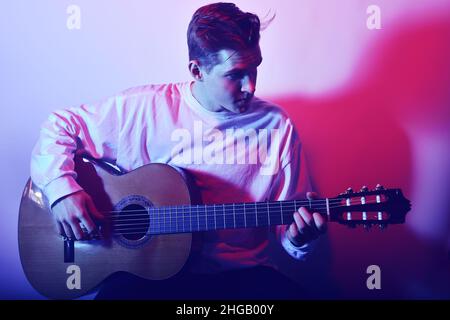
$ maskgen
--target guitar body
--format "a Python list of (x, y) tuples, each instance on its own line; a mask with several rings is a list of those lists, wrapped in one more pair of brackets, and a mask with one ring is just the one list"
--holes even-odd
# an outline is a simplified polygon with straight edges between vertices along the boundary
[[(75, 157), (77, 181), (92, 198), (97, 208), (106, 217), (100, 227), (99, 237), (81, 241), (73, 241), (58, 235), (48, 202), (42, 192), (29, 180), (24, 189), (20, 206), (18, 236), (21, 262), (28, 280), (37, 291), (50, 298), (71, 299), (87, 294), (113, 273), (123, 271), (151, 280), (167, 279), (181, 270), (189, 256), (193, 232), (212, 231), (226, 229), (265, 227), (272, 225), (287, 225), (293, 222), (293, 213), (303, 206), (314, 212), (318, 212), (330, 222), (335, 222), (354, 227), (359, 224), (369, 228), (376, 225), (383, 229), (389, 224), (404, 223), (406, 214), (411, 208), (409, 200), (404, 197), (400, 189), (385, 189), (379, 185), (373, 191), (364, 186), (359, 192), (347, 191), (333, 198), (309, 200), (292, 200), (200, 205), (191, 205), (191, 195), (196, 203), (202, 202), (198, 193), (191, 193), (183, 176), (174, 168), (164, 164), (150, 164), (125, 174), (114, 172), (111, 167), (93, 159), (84, 163), (80, 157)], [(190, 181), (189, 186), (194, 186), (196, 181)]]
[[(111, 274), (120, 271), (128, 272), (147, 279), (158, 280), (169, 278), (181, 270), (189, 255), (191, 244), (191, 233), (159, 235), (137, 234), (109, 235), (107, 226), (102, 232), (103, 236), (99, 239), (83, 241), (66, 241), (57, 234), (54, 220), (46, 199), (42, 192), (29, 180), (24, 189), (20, 206), (18, 236), (21, 262), (27, 278), (35, 289), (49, 298), (64, 299), (72, 299), (87, 294)], [(77, 181), (92, 197), (99, 211), (112, 213), (117, 216), (135, 212), (152, 214), (144, 209), (147, 206), (154, 207), (190, 204), (190, 196), (188, 187), (183, 178), (174, 168), (163, 164), (150, 164), (123, 175), (113, 175), (102, 169), (89, 163), (77, 165)]]

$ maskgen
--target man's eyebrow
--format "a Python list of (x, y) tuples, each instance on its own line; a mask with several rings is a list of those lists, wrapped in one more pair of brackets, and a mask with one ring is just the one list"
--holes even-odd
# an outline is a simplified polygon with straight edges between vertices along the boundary
[(237, 67), (225, 72), (225, 74), (230, 74), (236, 72), (241, 72), (246, 70), (250, 67), (254, 67), (253, 66), (257, 67), (262, 63), (263, 59), (261, 58), (259, 59), (258, 59), (256, 63), (252, 64), (247, 67), (245, 67), (241, 68)]
[(226, 75), (230, 74), (244, 71), (248, 68), (234, 68), (230, 70), (225, 72), (225, 74), (228, 74)]

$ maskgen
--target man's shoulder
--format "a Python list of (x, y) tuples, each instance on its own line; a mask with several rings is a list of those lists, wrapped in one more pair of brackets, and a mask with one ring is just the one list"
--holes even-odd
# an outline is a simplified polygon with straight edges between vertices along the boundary
[(182, 89), (186, 86), (188, 82), (179, 82), (177, 83), (151, 84), (147, 84), (138, 86), (131, 87), (120, 92), (119, 96), (123, 98), (139, 96), (163, 95), (166, 96), (181, 95)]
[(288, 114), (281, 106), (277, 104), (267, 100), (256, 97), (254, 97), (252, 101), (253, 107), (254, 112), (258, 113), (264, 116), (273, 118), (283, 122), (291, 122), (290, 116)]

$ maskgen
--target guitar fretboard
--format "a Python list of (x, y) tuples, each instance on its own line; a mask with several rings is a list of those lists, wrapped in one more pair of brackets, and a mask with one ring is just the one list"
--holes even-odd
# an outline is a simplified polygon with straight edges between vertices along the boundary
[(314, 212), (318, 212), (325, 216), (329, 214), (329, 199), (310, 201), (306, 200), (261, 202), (232, 204), (185, 206), (172, 206), (156, 208), (148, 208), (148, 213), (147, 217), (149, 226), (149, 234), (188, 233), (193, 232), (226, 229), (250, 228), (289, 224), (293, 221), (293, 213), (303, 206)]

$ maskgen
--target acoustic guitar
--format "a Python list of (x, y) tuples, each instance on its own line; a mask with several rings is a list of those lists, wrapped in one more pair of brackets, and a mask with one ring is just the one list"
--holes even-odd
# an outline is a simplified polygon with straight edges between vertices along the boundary
[(156, 280), (167, 279), (180, 271), (189, 257), (192, 233), (224, 229), (251, 228), (262, 228), (274, 225), (290, 224), (293, 220), (293, 212), (303, 205), (323, 215), (330, 222), (336, 222), (350, 226), (363, 225), (367, 227), (378, 225), (383, 228), (390, 224), (403, 223), (411, 204), (403, 195), (400, 189), (385, 189), (379, 185), (375, 190), (362, 189), (358, 193), (349, 189), (336, 197), (312, 200), (267, 201), (263, 202), (192, 205), (193, 194), (184, 174), (175, 168), (164, 164), (148, 164), (128, 173), (123, 174), (104, 164), (91, 159), (76, 164), (77, 181), (92, 197), (97, 207), (108, 218), (100, 227), (97, 235), (87, 240), (77, 241), (62, 237), (56, 233), (54, 221), (47, 199), (40, 189), (29, 179), (23, 191), (20, 207), (18, 234), (20, 257), (26, 277), (35, 289), (46, 297), (57, 299), (73, 299), (87, 294), (113, 273), (123, 271), (148, 279)]

